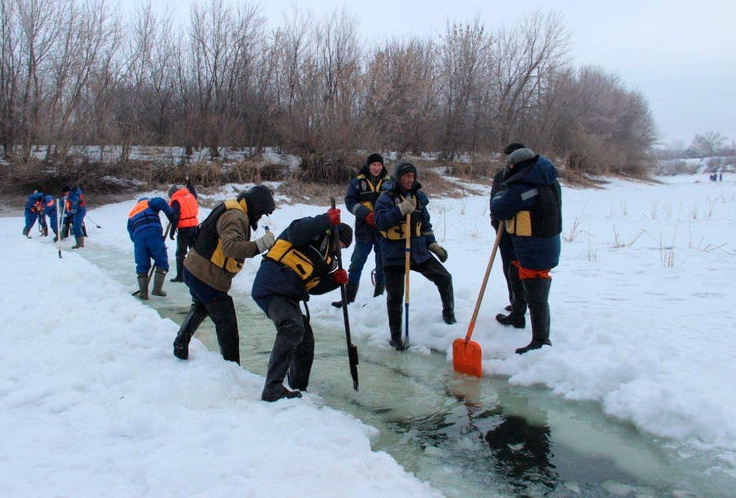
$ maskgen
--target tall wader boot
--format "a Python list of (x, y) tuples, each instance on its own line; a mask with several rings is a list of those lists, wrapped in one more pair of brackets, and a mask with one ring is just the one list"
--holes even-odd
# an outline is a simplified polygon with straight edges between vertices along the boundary
[(138, 297), (142, 300), (148, 300), (148, 275), (145, 273), (141, 274), (137, 274), (137, 279), (139, 287), (139, 292)]
[(188, 360), (188, 346), (194, 334), (203, 320), (207, 317), (207, 313), (206, 309), (202, 303), (198, 302), (191, 305), (190, 309), (181, 326), (173, 343), (173, 354), (178, 358), (184, 360)]
[[(283, 382), (291, 366), (294, 355), (305, 334), (303, 326), (294, 322), (294, 318), (286, 318), (277, 327), (277, 334), (269, 361), (265, 384), (262, 394), (262, 400), (272, 402), (284, 398), (290, 398), (301, 397), (301, 393), (297, 391), (291, 391), (283, 386)], [(298, 378), (294, 382), (299, 382)]]
[(454, 292), (451, 277), (448, 282), (438, 285), (438, 289), (440, 294), (443, 309), (442, 313), (444, 322), (447, 324), (453, 324), (457, 322), (454, 312)]
[(177, 256), (176, 261), (176, 274), (174, 278), (170, 279), (171, 282), (183, 282), (183, 263), (184, 259)]
[(293, 356), (287, 376), (288, 383), (291, 388), (301, 391), (306, 391), (308, 386), (314, 355), (314, 346), (315, 344), (313, 331), (310, 324), (307, 316), (303, 315), (305, 333), (300, 344), (295, 348)]
[(404, 351), (406, 347), (402, 340), (402, 307), (404, 279), (404, 274), (403, 269), (399, 272), (390, 271), (385, 273), (387, 294), (387, 309), (390, 333), (391, 337), (389, 344), (399, 351)]
[(516, 328), (525, 328), (526, 323), (525, 318), (525, 314), (527, 310), (527, 301), (525, 297), (524, 285), (519, 275), (519, 268), (513, 264), (509, 264), (508, 271), (508, 284), (511, 289), (512, 296), (511, 303), (511, 309), (509, 315), (497, 314), (495, 318), (500, 323), (504, 325), (510, 325)]
[(227, 295), (226, 299), (219, 301), (214, 301), (205, 305), (209, 314), (215, 325), (217, 339), (222, 357), (227, 361), (231, 361), (240, 364), (239, 335), (236, 314), (233, 301), (231, 297)]
[(71, 249), (85, 248), (84, 247), (84, 236), (75, 236), (75, 238), (76, 244), (71, 247)]
[[(359, 283), (348, 282), (346, 285), (346, 302), (349, 304), (354, 302), (357, 295), (358, 290), (359, 286)], [(342, 300), (341, 300), (330, 303), (337, 308), (342, 308)]]
[(166, 271), (161, 269), (157, 268), (154, 275), (154, 283), (153, 288), (151, 294), (164, 297), (168, 294), (162, 289), (164, 284), (165, 280)]
[(23, 231), (23, 235), (30, 238), (29, 236), (30, 230), (30, 228), (24, 228)]
[(547, 279), (525, 279), (523, 283), (530, 313), (530, 319), (532, 327), (532, 340), (527, 346), (514, 350), (518, 354), (523, 354), (531, 350), (539, 349), (544, 345), (552, 346), (549, 339), (550, 317), (548, 298), (551, 285), (551, 279)]

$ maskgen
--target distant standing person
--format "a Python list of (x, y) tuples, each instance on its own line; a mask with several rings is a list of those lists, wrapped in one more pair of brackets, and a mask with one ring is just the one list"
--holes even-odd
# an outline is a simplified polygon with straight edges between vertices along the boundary
[(456, 323), (454, 311), (454, 295), (452, 277), (442, 263), (448, 259), (448, 252), (436, 242), (427, 206), (429, 202), (428, 198), (421, 189), (421, 185), (417, 180), (417, 170), (411, 162), (400, 162), (395, 167), (393, 176), (375, 204), (375, 222), (381, 233), (381, 246), (386, 282), (388, 319), (391, 337), (389, 344), (397, 350), (407, 349), (401, 338), (402, 324), (402, 303), (404, 291), (405, 265), (406, 252), (405, 247), (406, 216), (410, 216), (410, 270), (418, 272), (435, 284), (439, 292), (442, 304), (442, 316), (445, 323), (450, 324)]
[[(36, 189), (29, 197), (26, 203), (24, 211), (25, 223), (22, 233), (25, 236), (30, 238), (30, 231), (38, 219), (41, 228), (45, 227), (44, 210), (44, 194), (37, 190)], [(48, 233), (46, 228), (46, 235)]]
[[(551, 283), (550, 270), (558, 265), (561, 245), (560, 236), (562, 227), (561, 206), (561, 191), (555, 166), (546, 158), (525, 147), (517, 148), (512, 143), (504, 150), (509, 152), (506, 159), (508, 167), (503, 177), (503, 185), (490, 201), (491, 217), (505, 221), (506, 230), (512, 237), (516, 258), (512, 263), (518, 270), (518, 275), (522, 283), (523, 296), (529, 308), (532, 327), (532, 340), (528, 345), (514, 350), (518, 354), (523, 354), (531, 350), (539, 349), (545, 345), (551, 346), (550, 335), (550, 313), (548, 301)], [(515, 295), (512, 302), (517, 302), (519, 298)], [(518, 292), (517, 288), (512, 286), (513, 291)]]
[[(388, 177), (383, 158), (380, 154), (375, 153), (369, 155), (364, 165), (357, 176), (348, 185), (345, 197), (346, 208), (355, 216), (355, 243), (348, 271), (349, 278), (346, 288), (347, 303), (352, 303), (356, 299), (363, 268), (372, 249), (375, 257), (375, 285), (373, 297), (381, 296), (385, 289), (385, 281), (380, 246), (380, 231), (375, 227), (374, 206)], [(334, 307), (342, 308), (342, 300), (331, 303)]]
[(148, 300), (148, 287), (149, 283), (148, 274), (151, 267), (151, 258), (155, 266), (154, 285), (151, 293), (156, 296), (167, 296), (163, 288), (165, 276), (169, 269), (167, 250), (165, 246), (164, 233), (159, 214), (162, 210), (172, 224), (173, 222), (173, 211), (165, 200), (160, 197), (147, 198), (143, 196), (128, 214), (127, 229), (131, 240), (134, 244), (134, 255), (139, 291), (138, 297), (143, 300)]
[[(339, 225), (340, 247), (348, 247), (352, 241), (352, 229), (340, 221), (340, 209), (331, 208), (324, 214), (295, 220), (281, 233), (273, 246), (263, 258), (253, 284), (252, 298), (274, 323), (277, 331), (268, 366), (264, 388), (261, 397), (263, 401), (273, 402), (283, 398), (300, 398), (302, 391), (307, 389), (314, 356), (314, 336), (307, 315), (303, 315), (300, 306), (302, 301), (306, 304), (310, 295), (321, 295), (347, 283), (348, 277), (346, 270), (338, 268), (331, 236), (332, 230)], [(282, 384), (288, 373), (288, 384), (294, 391), (288, 389)]]
[(236, 199), (228, 200), (216, 206), (201, 224), (191, 249), (184, 260), (184, 280), (192, 297), (191, 307), (178, 332), (173, 344), (173, 353), (178, 359), (188, 360), (190, 340), (203, 320), (209, 316), (214, 323), (216, 335), (222, 357), (227, 361), (240, 362), (239, 337), (237, 318), (232, 297), (228, 294), (234, 277), (241, 271), (247, 258), (252, 258), (273, 246), (275, 237), (268, 229), (264, 235), (255, 241), (251, 241), (251, 232), (256, 230), (261, 216), (273, 214), (275, 203), (271, 190), (263, 185), (256, 185), (238, 195)]
[(176, 275), (170, 280), (173, 282), (183, 282), (183, 264), (191, 242), (198, 225), (198, 213), (197, 192), (188, 177), (184, 188), (174, 185), (169, 190), (170, 205), (173, 211), (174, 215), (169, 236), (173, 241), (176, 237), (177, 246), (176, 253)]
[(83, 224), (86, 213), (86, 202), (84, 194), (79, 186), (71, 187), (65, 186), (62, 191), (65, 199), (66, 227), (72, 226), (76, 244), (71, 247), (73, 249), (84, 248), (84, 236), (85, 236)]

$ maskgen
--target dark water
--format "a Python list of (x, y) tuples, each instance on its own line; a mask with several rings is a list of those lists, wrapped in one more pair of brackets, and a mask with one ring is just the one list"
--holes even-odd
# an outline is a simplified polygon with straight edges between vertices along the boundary
[[(328, 405), (351, 414), (381, 431), (372, 448), (390, 453), (406, 470), (429, 483), (449, 497), (536, 496), (561, 497), (736, 497), (736, 479), (723, 472), (711, 456), (681, 453), (675, 445), (639, 433), (633, 427), (605, 417), (596, 403), (564, 401), (544, 390), (510, 385), (504, 378), (490, 377), (478, 379), (456, 374), (443, 353), (397, 352), (387, 346), (355, 341), (360, 354), (360, 391), (353, 391), (342, 330), (328, 330), (313, 321), (317, 349), (309, 390), (324, 399)], [(234, 294), (241, 337), (241, 359), (244, 368), (264, 376), (275, 333), (274, 326), (247, 296)], [(163, 315), (181, 324), (190, 303), (185, 285), (166, 282), (167, 298), (153, 298), (148, 302)], [(90, 252), (84, 255), (121, 281), (126, 282), (135, 290), (135, 280), (129, 267), (120, 269), (120, 254)], [(218, 349), (210, 320), (204, 321), (196, 336), (212, 349)]]

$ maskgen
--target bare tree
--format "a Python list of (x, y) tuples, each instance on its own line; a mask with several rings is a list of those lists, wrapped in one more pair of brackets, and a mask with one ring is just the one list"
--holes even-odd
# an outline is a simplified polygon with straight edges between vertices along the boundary
[(716, 155), (720, 149), (722, 149), (727, 142), (727, 137), (716, 131), (707, 131), (701, 134), (696, 134), (692, 140), (689, 149), (699, 155), (704, 157)]

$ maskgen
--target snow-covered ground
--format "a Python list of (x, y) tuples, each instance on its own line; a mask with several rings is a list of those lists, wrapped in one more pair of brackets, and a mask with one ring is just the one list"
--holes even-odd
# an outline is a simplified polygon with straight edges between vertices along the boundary
[[(191, 361), (178, 361), (171, 355), (171, 342), (179, 326), (130, 295), (134, 284), (132, 246), (125, 229), (126, 215), (136, 200), (125, 203), (90, 207), (90, 217), (105, 229), (93, 229), (83, 251), (119, 250), (131, 256), (118, 264), (130, 267), (131, 281), (127, 288), (74, 251), (65, 250), (61, 259), (50, 238), (23, 238), (21, 216), (0, 218), (3, 276), (0, 283), (0, 496), (77, 496), (435, 496), (440, 494), (402, 469), (388, 454), (370, 450), (377, 431), (348, 415), (326, 407), (318, 392), (272, 404), (259, 401), (264, 378), (227, 362), (195, 342)], [(605, 413), (682, 449), (682, 454), (705, 452), (716, 456), (725, 471), (736, 477), (736, 388), (733, 355), (736, 348), (733, 277), (736, 273), (736, 186), (730, 176), (720, 183), (709, 183), (702, 176), (665, 178), (662, 185), (614, 181), (602, 190), (563, 189), (564, 228), (561, 264), (553, 273), (551, 347), (519, 357), (512, 350), (530, 340), (530, 329), (505, 329), (492, 318), (508, 303), (499, 260), (494, 266), (473, 337), (483, 347), (483, 372), (519, 385), (542, 385), (565, 399), (597, 401)], [(456, 199), (430, 199), (435, 233), (451, 255), (446, 265), (454, 277), (457, 325), (442, 324), (437, 289), (418, 274), (411, 274), (411, 347), (404, 360), (421, 362), (427, 348), (448, 352), (448, 370), (452, 341), (464, 335), (474, 307), (494, 236), (489, 223), (487, 194)], [(384, 345), (389, 337), (383, 301), (369, 298), (369, 262), (357, 301), (367, 305), (350, 307), (355, 338)], [(338, 294), (314, 297), (310, 303), (314, 327), (342, 329), (342, 316), (329, 307)], [(281, 204), (267, 222), (277, 233), (296, 217), (321, 213), (328, 207)], [(247, 300), (259, 259), (249, 261), (232, 288), (236, 302)], [(229, 197), (241, 187), (230, 186)]]

